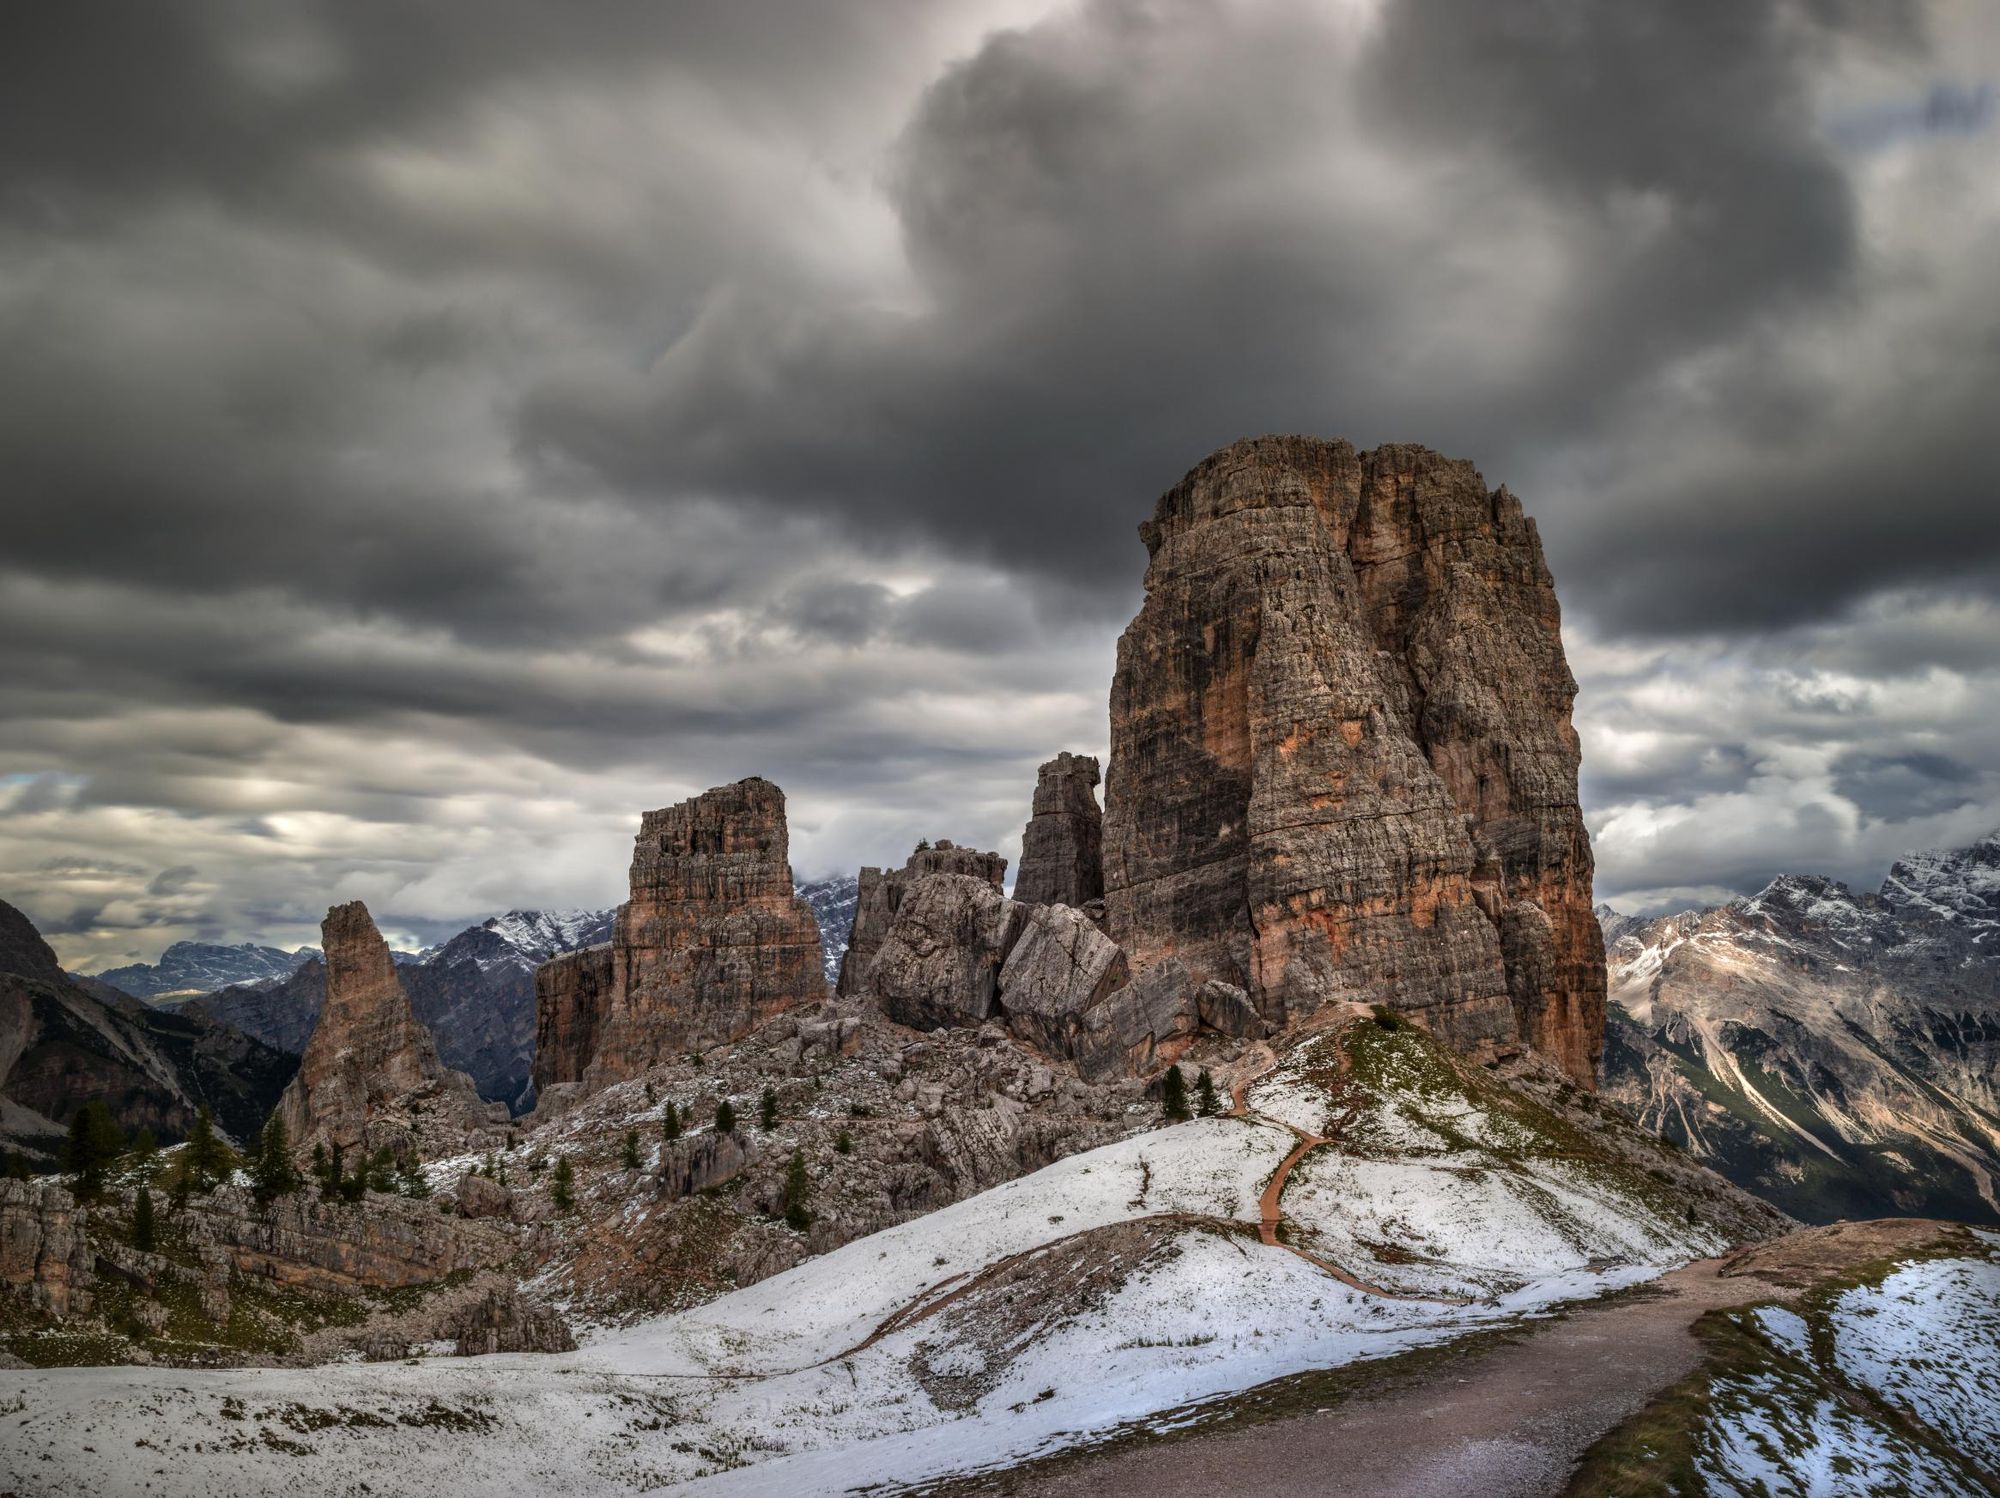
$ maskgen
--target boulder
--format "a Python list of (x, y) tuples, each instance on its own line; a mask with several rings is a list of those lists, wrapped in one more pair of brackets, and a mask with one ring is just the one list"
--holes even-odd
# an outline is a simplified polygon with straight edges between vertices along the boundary
[(512, 1219), (515, 1196), (510, 1189), (496, 1180), (474, 1173), (467, 1173), (461, 1178), (456, 1191), (458, 1216), (467, 1219)]
[(898, 904), (895, 918), (871, 965), (868, 986), (889, 1018), (914, 1028), (973, 1027), (985, 1022), (995, 1011), (999, 972), (1021, 927), (1023, 910), (986, 879), (970, 875), (937, 872), (910, 881)]
[(1124, 1072), (1142, 1075), (1176, 1058), (1180, 1044), (1193, 1034), (1199, 1025), (1197, 984), (1180, 959), (1167, 956), (1086, 1013), (1075, 1043), (1075, 1058), (1081, 1075), (1094, 1081)]
[(669, 1200), (676, 1200), (723, 1184), (743, 1171), (752, 1159), (738, 1133), (709, 1131), (670, 1142), (664, 1147), (659, 1169), (659, 1190)]
[(837, 995), (847, 997), (865, 993), (875, 958), (894, 921), (904, 895), (914, 882), (929, 875), (950, 874), (986, 881), (996, 892), (1003, 889), (1007, 860), (999, 854), (958, 846), (948, 839), (914, 850), (902, 869), (888, 871), (864, 866), (858, 875), (856, 911), (836, 988)]
[(1055, 1055), (1070, 1055), (1085, 1013), (1129, 978), (1123, 953), (1079, 910), (1059, 904), (1023, 907), (1020, 933), (1000, 969), (998, 1002), (1013, 1033)]
[(526, 1352), (558, 1353), (576, 1350), (575, 1339), (560, 1315), (548, 1307), (528, 1302), (513, 1288), (498, 1288), (457, 1310), (445, 1323), (444, 1336), (455, 1342), (454, 1354), (461, 1357)]
[(1196, 993), (1196, 1003), (1199, 1022), (1202, 1026), (1233, 1038), (1246, 1039), (1261, 1039), (1270, 1033), (1271, 1027), (1258, 1012), (1243, 989), (1212, 978), (1200, 986)]

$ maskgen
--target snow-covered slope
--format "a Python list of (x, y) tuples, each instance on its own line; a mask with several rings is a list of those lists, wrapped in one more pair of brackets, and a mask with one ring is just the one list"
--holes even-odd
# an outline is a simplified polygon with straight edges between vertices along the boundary
[(1770, 1494), (1909, 1493), (1935, 1498), (1982, 1498), (2000, 1475), (2000, 1263), (1990, 1257), (1921, 1259), (1895, 1266), (1871, 1283), (1808, 1297), (1796, 1307), (1766, 1306), (1733, 1314), (1709, 1333), (1725, 1364), (1709, 1381), (1701, 1420), (1689, 1434), (1698, 1492), (1716, 1498), (1753, 1498)]
[(2000, 946), (1991, 920), (2000, 838), (1958, 853), (1921, 855), (1896, 863), (1880, 894), (1857, 896), (1833, 879), (1785, 875), (1754, 896), (1720, 907), (1607, 929), (1611, 990), (1604, 1067), (1605, 1093), (1733, 1179), (1807, 1221), (1903, 1214), (2000, 1221)]
[(1646, 1278), (1770, 1219), (1606, 1112), (1518, 1091), (1449, 1057), (1405, 1024), (1364, 1019), (1269, 1056), (1238, 1117), (1207, 1117), (1123, 1139), (863, 1239), (691, 1310), (602, 1334), (571, 1355), (207, 1373), (138, 1369), (0, 1375), (0, 1487), (49, 1494), (55, 1475), (85, 1491), (280, 1493), (335, 1471), (352, 1491), (391, 1494), (645, 1492), (685, 1482), (698, 1492), (814, 1494), (1005, 1464), (1291, 1373), (1394, 1354)]

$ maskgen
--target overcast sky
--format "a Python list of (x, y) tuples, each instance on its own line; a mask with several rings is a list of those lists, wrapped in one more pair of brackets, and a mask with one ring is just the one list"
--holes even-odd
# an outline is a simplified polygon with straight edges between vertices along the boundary
[(1325, 0), (1321, 3), (529, 0), (70, 0), (5, 8), (0, 33), (0, 886), (79, 968), (154, 956), (173, 938), (311, 940), (329, 902), (362, 897), (400, 940), (427, 941), (507, 906), (611, 904), (619, 897), (638, 811), (756, 772), (786, 788), (800, 876), (898, 860), (920, 834), (1017, 850), (1036, 763), (1061, 748), (1103, 752), (1113, 642), (1138, 602), (1138, 523), (1185, 469), (1227, 440), (1271, 430), (1421, 442), (1475, 462), (1538, 517), (1565, 611), (1602, 897), (1638, 910), (1754, 889), (1779, 870), (1825, 871), (1871, 887), (1900, 850), (1967, 841), (2000, 823), (2000, 11), (1987, 0)]

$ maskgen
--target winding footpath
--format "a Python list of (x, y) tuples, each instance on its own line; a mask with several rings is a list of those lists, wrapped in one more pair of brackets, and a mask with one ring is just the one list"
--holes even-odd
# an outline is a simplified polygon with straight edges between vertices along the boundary
[(1205, 1498), (1222, 1491), (1257, 1493), (1258, 1498), (1468, 1498), (1547, 1498), (1561, 1492), (1586, 1449), (1700, 1364), (1700, 1348), (1689, 1328), (1706, 1309), (1784, 1298), (1791, 1294), (1751, 1275), (1719, 1276), (1720, 1259), (1689, 1264), (1655, 1282), (1663, 1293), (1578, 1305), (1562, 1318), (1528, 1328), (1521, 1339), (1434, 1367), (1411, 1383), (1391, 1384), (1384, 1392), (1268, 1423), (1031, 1465), (979, 1485), (980, 1493), (1033, 1495), (1037, 1498)]

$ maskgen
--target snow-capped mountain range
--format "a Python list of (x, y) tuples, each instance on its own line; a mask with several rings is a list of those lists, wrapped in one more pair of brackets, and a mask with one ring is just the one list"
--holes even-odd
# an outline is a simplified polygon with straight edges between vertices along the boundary
[(813, 909), (819, 925), (825, 975), (829, 984), (837, 982), (841, 963), (848, 946), (858, 900), (858, 882), (854, 875), (835, 875), (827, 878), (798, 885), (798, 893)]
[(1816, 876), (1783, 875), (1757, 894), (1721, 906), (1642, 921), (1602, 911), (1610, 969), (1610, 1001), (1604, 1065), (1605, 1093), (1733, 1179), (1807, 1221), (1901, 1213), (2000, 1221), (2000, 835), (1963, 849), (1911, 855), (1894, 864), (1878, 893), (1857, 895), (1839, 881)]
[(169, 993), (206, 992), (231, 985), (283, 979), (318, 954), (316, 948), (302, 947), (292, 951), (246, 942), (235, 946), (182, 940), (167, 947), (156, 964), (134, 964), (108, 969), (91, 976), (133, 997), (147, 1000)]

